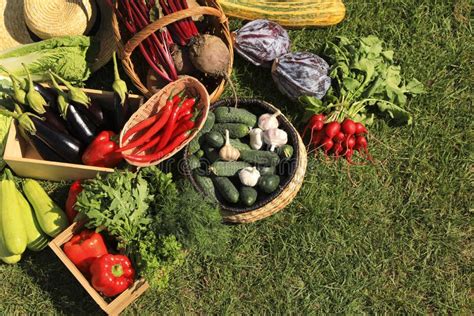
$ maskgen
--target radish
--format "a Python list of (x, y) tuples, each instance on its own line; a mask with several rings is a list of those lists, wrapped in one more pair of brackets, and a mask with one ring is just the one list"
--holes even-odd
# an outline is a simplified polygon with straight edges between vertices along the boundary
[(322, 140), (321, 145), (323, 148), (326, 155), (328, 154), (329, 151), (329, 149), (330, 151), (334, 144), (333, 141), (328, 137), (326, 137)]
[(351, 135), (355, 134), (356, 130), (356, 126), (354, 122), (350, 119), (346, 119), (342, 122), (341, 127), (341, 129), (343, 133), (347, 135)]
[(324, 115), (322, 114), (315, 114), (309, 119), (308, 123), (305, 128), (302, 135), (302, 138), (304, 138), (309, 129), (310, 130), (312, 134), (314, 130), (318, 131), (323, 129), (324, 125), (323, 119), (324, 121)]
[(345, 137), (344, 133), (340, 131), (341, 132), (339, 132), (334, 136), (333, 141), (338, 142), (336, 143), (341, 143), (345, 138)]
[(340, 142), (336, 142), (336, 144), (335, 142), (332, 148), (332, 153), (336, 156), (334, 157), (339, 158), (341, 153), (342, 153), (343, 149), (342, 144)]
[(344, 155), (346, 159), (349, 162), (347, 163), (353, 164), (352, 160), (353, 152), (354, 152), (353, 149), (348, 149), (345, 153), (345, 155)]
[(332, 140), (334, 136), (338, 134), (341, 128), (340, 122), (334, 121), (326, 124), (324, 129), (325, 133), (328, 137), (328, 138)]
[(364, 125), (361, 123), (357, 122), (356, 124), (355, 122), (355, 133), (356, 135), (367, 134), (368, 132)]
[(310, 145), (311, 143), (314, 147), (318, 147), (321, 143), (323, 139), (326, 136), (325, 133), (321, 130), (317, 131), (316, 130), (313, 134), (312, 132), (312, 140), (310, 140)]
[(346, 136), (346, 141), (342, 144), (343, 148), (348, 149), (353, 149), (356, 143), (356, 139), (355, 136), (351, 135), (352, 136), (347, 135), (349, 136)]
[(356, 137), (355, 142), (354, 150), (358, 150), (361, 154), (363, 149), (367, 157), (366, 158), (370, 161), (372, 161), (372, 158), (368, 151), (368, 144), (367, 139), (363, 136), (360, 135)]

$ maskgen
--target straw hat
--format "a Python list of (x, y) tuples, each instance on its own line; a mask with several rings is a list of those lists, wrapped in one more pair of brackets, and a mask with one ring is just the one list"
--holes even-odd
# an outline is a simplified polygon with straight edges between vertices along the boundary
[[(0, 0), (0, 51), (36, 41), (35, 35), (42, 39), (67, 35), (91, 35), (100, 41), (100, 51), (91, 67), (93, 72), (108, 62), (116, 48), (116, 44), (112, 27), (112, 11), (105, 0)], [(93, 24), (100, 19), (100, 25)], [(91, 34), (87, 33), (92, 30)]]
[(25, 22), (30, 30), (36, 35), (42, 39), (48, 39), (54, 37), (72, 35), (79, 35), (86, 34), (92, 27), (95, 21), (97, 10), (95, 0), (46, 0), (24, 0), (24, 5), (23, 9)]

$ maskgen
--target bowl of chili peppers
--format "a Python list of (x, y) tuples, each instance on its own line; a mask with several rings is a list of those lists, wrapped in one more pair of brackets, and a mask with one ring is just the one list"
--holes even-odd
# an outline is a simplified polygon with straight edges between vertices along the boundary
[(132, 115), (125, 125), (120, 135), (120, 146), (118, 150), (129, 164), (140, 167), (155, 165), (171, 157), (182, 149), (195, 137), (202, 128), (207, 118), (210, 104), (209, 94), (204, 86), (196, 78), (186, 76), (169, 84), (155, 94)]

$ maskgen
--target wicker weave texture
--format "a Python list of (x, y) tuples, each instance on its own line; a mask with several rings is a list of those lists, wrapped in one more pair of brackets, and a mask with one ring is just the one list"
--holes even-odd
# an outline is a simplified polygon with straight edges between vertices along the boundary
[[(190, 17), (202, 15), (208, 18), (213, 30), (213, 34), (221, 38), (228, 48), (230, 53), (230, 60), (227, 72), (227, 76), (231, 75), (233, 63), (233, 51), (231, 35), (229, 29), (228, 20), (219, 4), (214, 0), (202, 0), (199, 6), (193, 7), (164, 16), (150, 24), (137, 33), (125, 43), (116, 15), (114, 14), (112, 20), (112, 25), (118, 46), (119, 57), (121, 58), (124, 69), (134, 85), (147, 97), (151, 97), (153, 93), (146, 87), (146, 79), (142, 77), (138, 74), (137, 68), (132, 57), (132, 54), (138, 46), (152, 34), (174, 22)], [(215, 90), (209, 92), (211, 101), (212, 102), (216, 101), (220, 96), (224, 90), (226, 78), (220, 78)]]

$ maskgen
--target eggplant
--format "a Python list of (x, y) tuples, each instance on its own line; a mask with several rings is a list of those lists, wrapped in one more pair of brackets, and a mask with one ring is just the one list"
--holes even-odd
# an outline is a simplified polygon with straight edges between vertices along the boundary
[(61, 133), (47, 125), (40, 119), (34, 116), (30, 116), (30, 118), (36, 128), (36, 132), (33, 134), (37, 137), (61, 157), (68, 162), (81, 164), (81, 155), (84, 149), (84, 145), (77, 139), (69, 135)]
[(35, 90), (39, 92), (41, 94), (48, 104), (53, 107), (53, 109), (57, 110), (56, 104), (57, 94), (55, 90), (51, 88), (47, 87), (45, 87), (39, 83), (35, 82), (33, 82), (33, 86)]
[(112, 116), (113, 128), (114, 132), (119, 133), (121, 133), (120, 132), (127, 121), (130, 115), (129, 114), (128, 97), (128, 93), (126, 94), (124, 102), (122, 103), (120, 95), (114, 92), (113, 101), (113, 109)]
[(108, 129), (104, 127), (106, 124), (106, 119), (105, 119), (103, 111), (100, 105), (97, 101), (93, 100), (92, 100), (90, 106), (86, 107), (81, 104), (76, 103), (72, 102), (82, 114), (86, 115), (96, 126), (103, 130)]
[(99, 132), (98, 128), (89, 117), (81, 112), (78, 108), (81, 105), (76, 105), (69, 103), (66, 110), (65, 116), (68, 128), (71, 134), (78, 138), (82, 142), (87, 145), (91, 143)]
[(36, 135), (30, 135), (29, 137), (29, 141), (43, 159), (44, 160), (49, 161), (62, 162), (66, 162), (66, 160), (64, 159), (53, 150)]
[(51, 127), (63, 133), (68, 134), (70, 133), (66, 127), (64, 120), (61, 119), (58, 114), (54, 111), (53, 111), (51, 107), (47, 106), (46, 108), (45, 106), (46, 112), (39, 116), (45, 119), (45, 123), (47, 124)]

